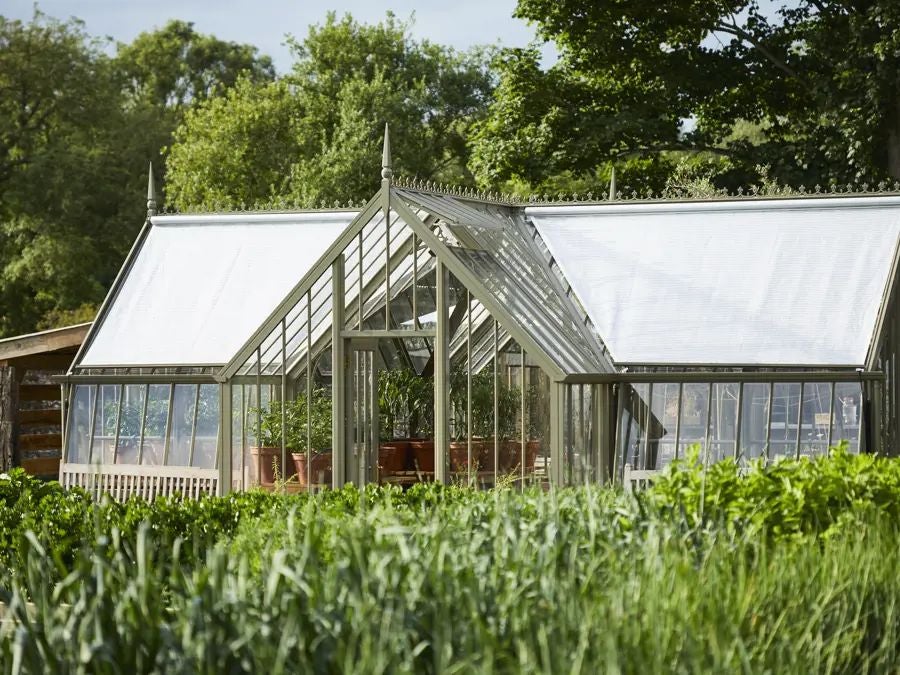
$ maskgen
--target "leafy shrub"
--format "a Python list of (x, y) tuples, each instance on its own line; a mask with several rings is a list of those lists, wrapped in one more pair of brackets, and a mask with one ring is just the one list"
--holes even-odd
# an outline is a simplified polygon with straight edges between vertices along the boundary
[(852, 514), (862, 511), (877, 513), (895, 521), (900, 520), (900, 459), (848, 453), (846, 446), (838, 446), (828, 456), (774, 462), (767, 465), (756, 462), (744, 473), (734, 461), (727, 460), (713, 464), (704, 470), (695, 453), (683, 460), (676, 461), (643, 497), (648, 505), (685, 522), (689, 528), (711, 523), (742, 530), (748, 528), (772, 538), (797, 537), (812, 533), (829, 536)]

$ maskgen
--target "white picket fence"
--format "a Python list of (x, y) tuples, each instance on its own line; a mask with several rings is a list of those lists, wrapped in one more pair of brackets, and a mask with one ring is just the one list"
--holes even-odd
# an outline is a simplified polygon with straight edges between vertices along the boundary
[(217, 494), (219, 478), (218, 470), (187, 467), (122, 465), (100, 465), (60, 463), (60, 482), (64, 488), (80, 487), (93, 494), (95, 499), (99, 499), (103, 494), (107, 494), (116, 501), (125, 501), (134, 494), (150, 501), (161, 496), (172, 496), (176, 494), (195, 499), (205, 494), (213, 495)]

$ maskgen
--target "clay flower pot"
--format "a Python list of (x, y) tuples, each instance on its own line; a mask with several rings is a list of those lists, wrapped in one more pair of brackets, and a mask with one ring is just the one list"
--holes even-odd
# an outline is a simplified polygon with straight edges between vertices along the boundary
[[(491, 472), (494, 471), (495, 465), (494, 458), (495, 442), (493, 438), (487, 438), (479, 443), (479, 467), (481, 471)], [(499, 452), (500, 466), (502, 466), (504, 453), (503, 441), (500, 441)]]
[(332, 451), (329, 450), (324, 452), (312, 454), (311, 468), (307, 465), (307, 453), (292, 453), (292, 456), (298, 484), (302, 487), (308, 487), (308, 477), (311, 470), (313, 484), (317, 485), (321, 484), (330, 485), (332, 478)]
[[(468, 440), (457, 441), (451, 442), (449, 446), (451, 471), (455, 473), (468, 473)], [(474, 473), (480, 470), (484, 470), (483, 453), (483, 449), (484, 445), (483, 441), (478, 441), (472, 440), (472, 465), (471, 469)]]
[(410, 442), (406, 440), (393, 440), (387, 442), (381, 443), (379, 447), (379, 463), (380, 473), (383, 478), (403, 471), (406, 467), (408, 455), (410, 451)]
[(275, 482), (276, 472), (284, 479), (284, 474), (281, 462), (281, 447), (263, 447), (251, 446), (251, 453), (257, 472), (259, 483), (271, 485)]
[(410, 445), (414, 454), (415, 460), (419, 471), (433, 473), (435, 469), (434, 458), (434, 441), (430, 439), (410, 439)]

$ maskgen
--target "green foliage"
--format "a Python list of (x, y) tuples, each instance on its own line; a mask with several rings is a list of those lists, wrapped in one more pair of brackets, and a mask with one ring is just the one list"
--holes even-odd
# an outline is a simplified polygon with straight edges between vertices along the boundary
[(379, 25), (362, 25), (347, 16), (339, 20), (332, 12), (321, 26), (312, 26), (304, 41), (291, 41), (296, 60), (292, 72), (273, 84), (257, 85), (245, 80), (223, 98), (211, 99), (188, 114), (178, 132), (168, 160), (169, 196), (182, 211), (196, 207), (221, 208), (245, 206), (329, 206), (368, 199), (377, 187), (381, 155), (383, 121), (390, 122), (396, 171), (426, 179), (469, 184), (467, 134), (472, 122), (483, 114), (493, 84), (484, 53), (479, 50), (462, 53), (424, 41), (413, 41), (409, 35), (409, 26), (389, 14)]
[(859, 455), (850, 454), (843, 443), (826, 459), (775, 462), (767, 466), (756, 465), (744, 475), (736, 463), (730, 460), (715, 463), (704, 471), (695, 453), (687, 459), (676, 461), (673, 466), (645, 495), (649, 504), (663, 511), (676, 511), (692, 528), (712, 523), (743, 532), (748, 530), (774, 539), (800, 537), (814, 531), (827, 537), (843, 530), (847, 517), (863, 512), (871, 512), (892, 521), (900, 521), (900, 464), (897, 460), (865, 454)]
[(851, 5), (833, 0), (763, 3), (756, 1), (677, 3), (660, 10), (659, 3), (637, 0), (518, 0), (516, 15), (535, 24), (542, 39), (554, 41), (560, 58), (550, 69), (541, 68), (538, 47), (506, 50), (495, 63), (500, 79), (490, 112), (475, 136), (472, 167), (482, 183), (493, 186), (513, 178), (536, 187), (570, 171), (575, 176), (590, 175), (613, 159), (621, 163), (625, 157), (699, 153), (727, 160), (715, 178), (717, 188), (745, 187), (759, 179), (754, 167), (769, 164), (778, 183), (809, 187), (900, 178), (900, 95), (897, 3), (887, 0)]
[(151, 32), (143, 32), (130, 43), (118, 45), (116, 65), (125, 83), (125, 88), (135, 105), (150, 105), (162, 108), (179, 110), (196, 101), (208, 99), (235, 85), (239, 76), (254, 82), (273, 81), (275, 72), (269, 56), (258, 56), (256, 48), (250, 45), (224, 41), (196, 32), (192, 23), (171, 19), (166, 25)]
[(188, 23), (172, 22), (157, 32), (141, 34), (132, 45), (118, 45), (116, 56), (107, 56), (108, 43), (89, 37), (78, 20), (60, 22), (37, 12), (29, 23), (0, 17), (0, 336), (91, 320), (144, 221), (148, 161), (156, 160), (157, 179), (161, 177), (161, 154), (189, 102), (217, 93), (235, 81), (240, 73), (255, 80), (271, 78), (271, 65), (266, 58), (256, 59), (253, 48), (224, 42), (194, 32)]
[(395, 432), (408, 437), (412, 412), (414, 408), (414, 399), (418, 390), (418, 383), (414, 380), (421, 379), (411, 368), (389, 368), (380, 370), (378, 380), (378, 399), (380, 419), (380, 430), (384, 440), (394, 439)]
[[(865, 507), (864, 491), (879, 495), (882, 488), (865, 487), (882, 470), (896, 477), (896, 461), (839, 455), (817, 462), (785, 462), (771, 470), (809, 472), (812, 464), (824, 465), (790, 486), (794, 494), (810, 495), (828, 485), (833, 499), (817, 500), (818, 506), (846, 517), (840, 532), (807, 519), (799, 526), (806, 534), (760, 538), (758, 530), (739, 532), (710, 520), (695, 525), (682, 514), (697, 502), (693, 490), (672, 490), (660, 483), (642, 500), (598, 486), (548, 492), (506, 490), (475, 492), (462, 488), (420, 484), (404, 493), (394, 488), (354, 489), (291, 497), (254, 493), (189, 503), (176, 500), (88, 508), (83, 545), (61, 560), (53, 540), (21, 530), (16, 567), (0, 573), (0, 596), (16, 629), (0, 633), (0, 668), (27, 673), (64, 671), (80, 665), (91, 672), (493, 672), (891, 672), (899, 657), (897, 518)], [(61, 494), (57, 485), (42, 486), (18, 474), (0, 485), (0, 505)], [(663, 480), (696, 479), (696, 468), (683, 465)], [(725, 495), (708, 507), (710, 513), (733, 500)], [(75, 492), (73, 503), (90, 504)], [(851, 475), (841, 488), (839, 473)]]
[[(299, 453), (308, 453), (308, 439), (314, 453), (331, 450), (332, 417), (331, 398), (323, 388), (314, 388), (311, 392), (311, 404), (308, 404), (305, 391), (284, 406), (284, 425), (282, 425), (282, 406), (280, 401), (274, 400), (266, 408), (249, 410), (252, 428), (251, 432), (262, 447), (280, 447), (282, 443), (282, 433), (284, 429), (286, 447), (289, 451)], [(257, 413), (259, 417), (259, 427), (257, 427)]]
[(381, 433), (385, 441), (395, 437), (416, 438), (430, 435), (433, 426), (434, 390), (433, 378), (420, 376), (411, 369), (392, 368), (379, 371), (378, 392)]
[[(496, 384), (497, 401), (497, 432), (502, 440), (514, 437), (521, 407), (521, 393), (519, 389), (511, 387), (503, 378), (498, 378), (496, 383), (493, 369), (485, 369), (472, 375), (471, 401), (473, 437), (490, 438), (495, 436), (494, 419), (494, 397)], [(467, 423), (468, 379), (465, 369), (459, 368), (451, 372), (450, 391), (450, 399), (457, 439), (465, 438)]]

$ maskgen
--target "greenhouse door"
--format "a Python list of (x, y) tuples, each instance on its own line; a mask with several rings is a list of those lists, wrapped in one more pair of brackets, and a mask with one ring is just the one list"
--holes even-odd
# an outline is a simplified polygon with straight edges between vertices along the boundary
[(348, 361), (346, 388), (348, 398), (347, 403), (346, 447), (348, 455), (346, 459), (347, 479), (361, 487), (368, 483), (377, 481), (379, 432), (377, 340), (348, 340)]

